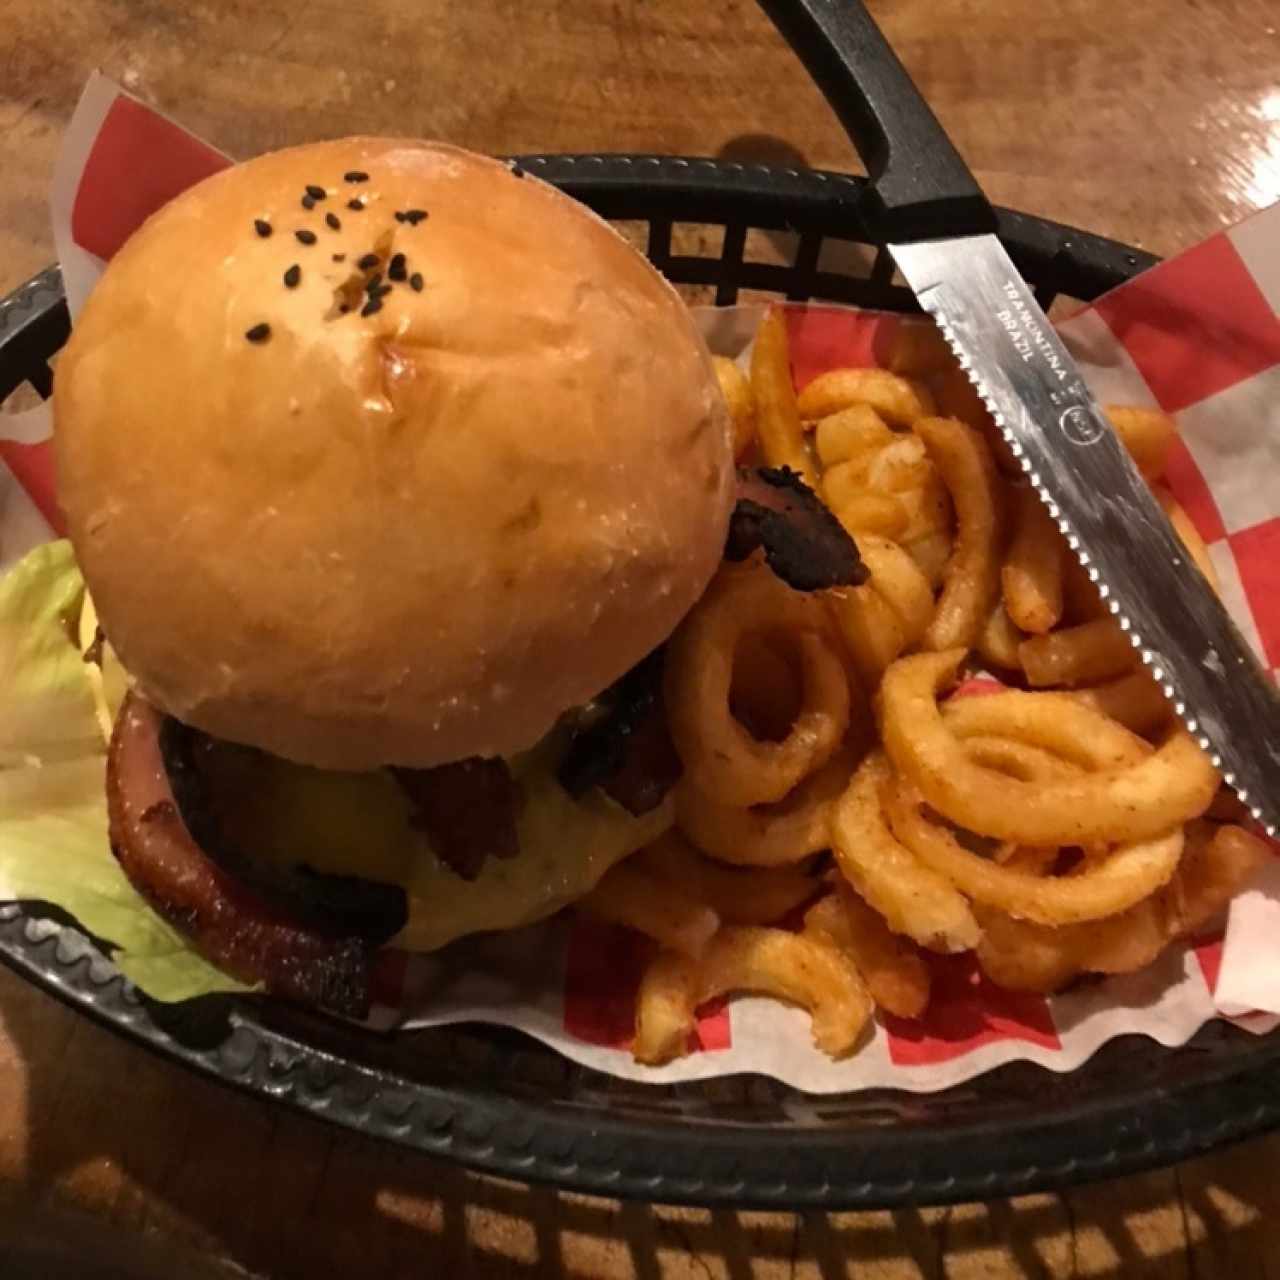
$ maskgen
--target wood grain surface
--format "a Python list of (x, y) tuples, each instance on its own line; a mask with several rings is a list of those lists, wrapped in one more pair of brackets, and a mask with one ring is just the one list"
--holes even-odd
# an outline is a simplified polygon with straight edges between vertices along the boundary
[[(348, 1135), (193, 1078), (81, 1019), (6, 972), (0, 972), (0, 1276), (10, 1277), (432, 1276), (747, 1277), (1190, 1277), (1241, 1280), (1280, 1272), (1280, 1141), (1262, 1140), (1151, 1175), (1063, 1193), (935, 1210), (799, 1216), (626, 1205), (486, 1179)], [(3, 0), (0, 18), (0, 292), (53, 260), (44, 199), (60, 135), (89, 70), (97, 67), (237, 156), (312, 138), (364, 131), (439, 136), (486, 151), (621, 149), (698, 153), (856, 169), (856, 159), (823, 101), (750, 0), (372, 0), (360, 4), (259, 0)], [(994, 199), (1167, 254), (1280, 197), (1280, 4), (1269, 0), (879, 0), (875, 13)]]

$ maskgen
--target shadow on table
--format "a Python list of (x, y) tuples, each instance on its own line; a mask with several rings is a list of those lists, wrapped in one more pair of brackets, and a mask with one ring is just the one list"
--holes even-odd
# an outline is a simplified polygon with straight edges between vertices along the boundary
[[(941, 1209), (826, 1215), (717, 1211), (618, 1203), (476, 1176), (245, 1097), (161, 1061), (77, 1016), (7, 972), (0, 971), (0, 1020), (11, 1055), (0, 1059), (0, 1116), (14, 1128), (0, 1146), (4, 1161), (25, 1147), (21, 1168), (10, 1166), (0, 1190), (0, 1273), (6, 1280), (74, 1274), (93, 1280), (146, 1280), (167, 1274), (221, 1278), (220, 1261), (275, 1280), (323, 1276), (635, 1277), (704, 1276), (749, 1280), (771, 1277), (845, 1277), (852, 1262), (906, 1275), (1097, 1276), (1259, 1275), (1274, 1246), (1279, 1197), (1265, 1171), (1275, 1144), (1253, 1144), (1165, 1171), (1065, 1193)], [(40, 1266), (55, 1248), (91, 1253), (98, 1267)]]

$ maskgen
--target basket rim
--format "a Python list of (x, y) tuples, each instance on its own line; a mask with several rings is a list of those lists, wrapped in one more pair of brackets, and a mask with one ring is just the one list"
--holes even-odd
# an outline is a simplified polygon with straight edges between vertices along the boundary
[[(0, 958), (9, 968), (104, 1026), (201, 1074), (361, 1132), (497, 1174), (598, 1194), (660, 1201), (770, 1208), (881, 1208), (910, 1203), (942, 1203), (1041, 1190), (1157, 1166), (1280, 1125), (1280, 1034), (1241, 1037), (1230, 1061), (1196, 1054), (1196, 1042), (1167, 1052), (1201, 1064), (1179, 1083), (1143, 1082), (1042, 1116), (1025, 1104), (1021, 1114), (937, 1126), (890, 1125), (844, 1130), (797, 1124), (771, 1126), (702, 1119), (654, 1122), (589, 1108), (534, 1102), (480, 1086), (427, 1083), (320, 1043), (319, 1022), (255, 998), (211, 997), (189, 1003), (225, 1017), (226, 1035), (215, 1044), (180, 1038), (173, 1023), (136, 992), (82, 933), (38, 904), (0, 904)], [(611, 218), (641, 217), (654, 222), (716, 220), (863, 240), (852, 205), (864, 178), (690, 157), (576, 154), (519, 156), (515, 161)], [(1031, 215), (1000, 209), (1000, 233), (1019, 266), (1040, 285), (1088, 299), (1156, 261), (1153, 255)], [(0, 301), (0, 389), (20, 359), (48, 359), (65, 338), (68, 322), (57, 266), (42, 271)], [(370, 1048), (386, 1037), (342, 1027)]]

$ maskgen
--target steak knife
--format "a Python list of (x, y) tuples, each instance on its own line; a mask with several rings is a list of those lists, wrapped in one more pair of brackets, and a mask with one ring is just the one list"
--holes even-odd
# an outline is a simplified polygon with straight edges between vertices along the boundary
[(871, 181), (854, 213), (872, 239), (885, 245), (923, 308), (934, 318), (1042, 501), (1177, 714), (1255, 818), (1273, 835), (1280, 824), (1280, 692), (1187, 552), (1094, 399), (1074, 362), (995, 234), (994, 210), (860, 0), (760, 0), (761, 5), (815, 79), (860, 152)]

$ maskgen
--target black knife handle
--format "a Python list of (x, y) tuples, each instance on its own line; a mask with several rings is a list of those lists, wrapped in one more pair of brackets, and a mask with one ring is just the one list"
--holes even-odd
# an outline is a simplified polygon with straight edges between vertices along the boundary
[(764, 10), (804, 64), (854, 142), (873, 183), (861, 212), (868, 231), (881, 240), (899, 242), (993, 232), (995, 215), (975, 179), (865, 7), (861, 0), (758, 0)]

